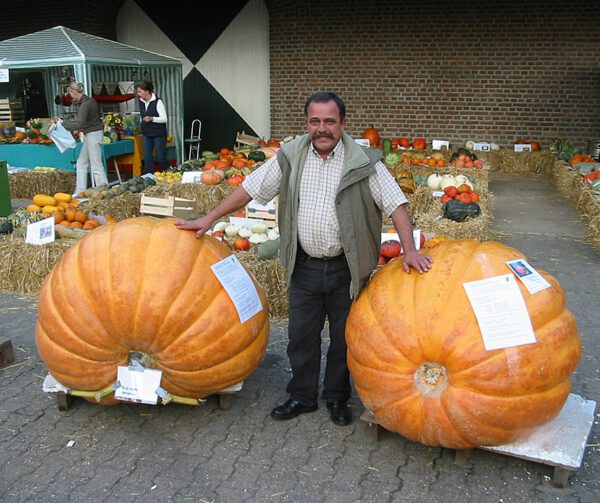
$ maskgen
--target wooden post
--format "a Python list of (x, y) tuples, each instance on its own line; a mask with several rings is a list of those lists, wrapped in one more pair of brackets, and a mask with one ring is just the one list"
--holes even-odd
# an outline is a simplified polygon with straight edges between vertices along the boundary
[(14, 362), (14, 355), (12, 343), (11, 339), (4, 339), (0, 338), (0, 368), (5, 367)]

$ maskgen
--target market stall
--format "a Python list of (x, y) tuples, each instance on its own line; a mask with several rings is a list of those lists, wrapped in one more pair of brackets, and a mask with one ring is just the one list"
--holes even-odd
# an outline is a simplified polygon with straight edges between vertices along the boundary
[[(59, 116), (63, 106), (62, 101), (55, 103), (54, 96), (61, 95), (65, 84), (72, 79), (83, 82), (85, 94), (93, 96), (94, 83), (132, 81), (143, 78), (154, 81), (157, 96), (164, 100), (168, 117), (168, 130), (175, 138), (178, 161), (183, 160), (183, 110), (182, 65), (180, 60), (77, 31), (61, 26), (56, 27), (0, 42), (0, 70), (8, 69), (10, 79), (10, 70), (37, 69), (43, 72), (48, 108), (52, 116)], [(119, 94), (115, 96), (99, 96), (100, 101), (122, 102), (134, 90), (130, 89), (128, 93)]]

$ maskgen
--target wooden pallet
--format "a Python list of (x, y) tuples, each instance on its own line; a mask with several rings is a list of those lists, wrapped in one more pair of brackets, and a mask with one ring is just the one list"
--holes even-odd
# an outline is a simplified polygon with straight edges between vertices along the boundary
[(268, 209), (254, 202), (249, 203), (245, 208), (245, 217), (248, 218), (264, 221), (269, 228), (274, 228), (278, 226), (278, 196), (273, 201), (273, 207)]
[[(554, 470), (552, 482), (556, 487), (565, 487), (568, 483), (569, 476), (577, 471), (581, 466), (585, 449), (594, 419), (594, 415), (596, 403), (590, 400), (585, 400), (580, 395), (570, 394), (562, 410), (554, 420), (539, 428), (526, 438), (509, 444), (491, 447), (479, 447), (479, 449), (552, 466)], [(384, 430), (371, 411), (365, 410), (359, 419), (367, 423), (367, 432), (373, 439), (378, 440)], [(465, 464), (474, 449), (456, 449), (455, 454), (455, 463), (459, 465)]]

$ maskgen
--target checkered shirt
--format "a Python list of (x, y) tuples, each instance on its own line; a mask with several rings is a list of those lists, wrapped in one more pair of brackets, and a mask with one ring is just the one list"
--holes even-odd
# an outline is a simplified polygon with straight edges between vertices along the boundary
[[(298, 218), (298, 233), (300, 245), (309, 256), (320, 258), (336, 256), (342, 253), (340, 226), (336, 213), (335, 198), (344, 167), (344, 144), (340, 140), (330, 155), (324, 161), (311, 144), (304, 167), (300, 184)], [(276, 155), (243, 180), (243, 187), (254, 200), (263, 205), (268, 203), (279, 193), (282, 174)], [(407, 203), (407, 199), (383, 163), (376, 162), (375, 171), (369, 178), (369, 185), (374, 201), (384, 214), (389, 215), (401, 205)]]

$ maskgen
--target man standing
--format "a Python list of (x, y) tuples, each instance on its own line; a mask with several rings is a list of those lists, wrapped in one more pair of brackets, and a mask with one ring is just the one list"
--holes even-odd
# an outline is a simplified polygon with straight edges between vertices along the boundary
[(332, 92), (319, 92), (308, 98), (304, 109), (307, 133), (282, 146), (278, 154), (246, 178), (242, 185), (216, 208), (203, 217), (193, 221), (177, 221), (178, 228), (196, 230), (197, 238), (205, 233), (217, 219), (245, 206), (253, 198), (263, 205), (279, 194), (280, 259), (287, 270), (289, 294), (288, 354), (293, 374), (286, 388), (291, 398), (274, 408), (271, 415), (274, 420), (287, 420), (317, 409), (321, 351), (321, 334), (326, 317), (329, 322), (330, 342), (327, 357), (322, 396), (326, 401), (332, 422), (341, 426), (352, 423), (352, 415), (347, 403), (351, 393), (350, 378), (346, 360), (345, 324), (352, 303), (368, 280), (379, 259), (382, 211), (391, 216), (404, 250), (404, 268), (408, 274), (411, 267), (422, 273), (431, 269), (431, 257), (417, 253), (413, 240), (411, 220), (403, 205), (408, 201), (375, 152), (360, 146), (343, 130), (347, 123), (344, 100)]

